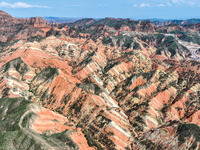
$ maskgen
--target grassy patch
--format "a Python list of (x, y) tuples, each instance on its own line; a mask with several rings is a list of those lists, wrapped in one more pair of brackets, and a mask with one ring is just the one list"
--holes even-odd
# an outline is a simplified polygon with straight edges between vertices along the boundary
[(178, 126), (177, 133), (179, 142), (179, 146), (180, 145), (186, 141), (186, 138), (190, 138), (192, 135), (195, 139), (195, 143), (194, 143), (192, 148), (195, 148), (197, 146), (197, 142), (199, 142), (200, 140), (200, 127), (194, 124), (181, 124)]

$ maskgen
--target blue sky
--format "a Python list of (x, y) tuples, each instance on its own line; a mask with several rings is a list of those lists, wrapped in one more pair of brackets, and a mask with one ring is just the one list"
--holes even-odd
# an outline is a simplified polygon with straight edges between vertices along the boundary
[(89, 17), (96, 18), (113, 17), (118, 18), (118, 17), (122, 18), (145, 19), (153, 18), (174, 19), (181, 19), (196, 18), (200, 18), (200, 0), (0, 0), (0, 10), (3, 10), (15, 17), (28, 17), (39, 16), (43, 17), (47, 16), (60, 17)]

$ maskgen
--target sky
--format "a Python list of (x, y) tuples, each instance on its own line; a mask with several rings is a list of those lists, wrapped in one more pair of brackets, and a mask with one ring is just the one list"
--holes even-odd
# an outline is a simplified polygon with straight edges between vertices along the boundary
[(163, 19), (183, 19), (196, 18), (200, 18), (200, 0), (0, 0), (0, 10), (5, 11), (15, 17), (36, 17), (34, 16), (47, 17), (51, 16), (54, 17), (65, 17), (86, 18), (101, 18), (108, 17), (121, 18), (144, 19), (158, 18)]

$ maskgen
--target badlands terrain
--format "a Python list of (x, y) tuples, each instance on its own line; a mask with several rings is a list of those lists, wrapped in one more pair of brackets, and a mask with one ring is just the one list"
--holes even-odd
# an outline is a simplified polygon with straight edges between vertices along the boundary
[(199, 61), (200, 35), (200, 24), (181, 25), (172, 23), (170, 24), (157, 26), (149, 21), (135, 21), (131, 19), (121, 19), (107, 18), (99, 20), (89, 19), (82, 19), (72, 23), (52, 24), (38, 17), (25, 19), (15, 18), (0, 10), (0, 138), (0, 150), (19, 150), (23, 149), (38, 150), (127, 150), (173, 150), (200, 149), (200, 65)]

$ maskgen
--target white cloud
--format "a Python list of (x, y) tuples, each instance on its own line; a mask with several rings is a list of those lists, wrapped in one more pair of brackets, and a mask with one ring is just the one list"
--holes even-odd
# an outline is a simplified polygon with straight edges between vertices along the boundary
[(17, 8), (50, 8), (48, 6), (44, 6), (34, 5), (26, 4), (28, 3), (17, 2), (13, 4), (12, 4), (5, 2), (1, 2), (0, 5), (0, 7)]
[(99, 7), (108, 7), (108, 4), (98, 4), (100, 5), (96, 5)]
[(172, 3), (175, 4), (185, 3), (185, 0), (172, 0)]
[[(67, 7), (81, 7), (81, 5), (64, 5)], [(98, 6), (100, 6), (99, 4)], [(103, 5), (102, 4), (102, 6), (103, 6)]]
[(151, 5), (147, 3), (142, 3), (141, 2), (140, 7), (151, 7)]
[(199, 6), (196, 4), (199, 4), (199, 0), (171, 0), (171, 3), (175, 5), (176, 6), (183, 4), (185, 5), (194, 6)]
[(80, 7), (82, 5), (71, 5), (74, 7)]
[(198, 7), (200, 6), (199, 3), (200, 0), (162, 0), (165, 2), (157, 3), (152, 4), (154, 3), (147, 3), (133, 4), (132, 6), (136, 8), (137, 7), (142, 7), (140, 8), (147, 7), (178, 7), (182, 5), (184, 5), (194, 7)]
[(196, 4), (196, 2), (194, 1), (190, 1), (187, 3), (191, 6), (195, 6)]
[(134, 7), (138, 7), (135, 3), (133, 6)]
[(161, 3), (162, 4), (158, 4), (155, 6), (160, 7), (165, 7), (165, 5)]
[(168, 6), (170, 7), (173, 6), (172, 3), (168, 2), (167, 5)]

